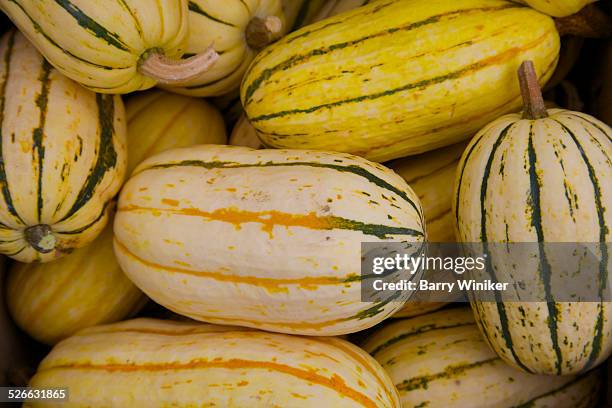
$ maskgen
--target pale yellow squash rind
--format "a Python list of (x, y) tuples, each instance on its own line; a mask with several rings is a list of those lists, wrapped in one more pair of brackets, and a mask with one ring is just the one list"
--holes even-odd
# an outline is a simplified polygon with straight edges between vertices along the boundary
[(30, 383), (32, 387), (69, 387), (71, 396), (67, 403), (46, 406), (78, 407), (85, 406), (138, 406), (157, 407), (172, 405), (262, 407), (272, 406), (293, 407), (400, 407), (397, 393), (384, 370), (364, 351), (344, 340), (331, 338), (308, 338), (225, 327), (145, 319), (135, 320), (88, 329), (58, 344), (44, 360)]

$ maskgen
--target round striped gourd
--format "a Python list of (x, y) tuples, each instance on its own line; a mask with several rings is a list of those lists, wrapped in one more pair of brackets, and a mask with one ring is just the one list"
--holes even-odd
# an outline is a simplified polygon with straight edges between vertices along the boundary
[(491, 350), (479, 331), (469, 308), (458, 308), (440, 311), (408, 319), (396, 321), (372, 333), (362, 345), (382, 366), (388, 373), (399, 392), (402, 407), (453, 408), (479, 408), (544, 407), (567, 408), (595, 408), (599, 395), (601, 370), (597, 370), (582, 376), (546, 376), (527, 374), (508, 365)]
[(13, 31), (3, 36), (0, 42), (0, 55), (3, 62), (0, 66), (0, 126), (1, 130), (0, 153), (2, 160), (0, 166), (0, 252), (22, 262), (51, 261), (93, 241), (107, 223), (110, 199), (117, 193), (124, 178), (127, 157), (125, 142), (125, 116), (123, 104), (119, 96), (95, 94), (65, 77), (49, 65), (23, 35)]
[(164, 152), (140, 164), (121, 192), (115, 224), (115, 250), (122, 268), (141, 289), (158, 303), (176, 312), (198, 320), (251, 327), (294, 334), (335, 335), (358, 331), (374, 325), (400, 308), (408, 293), (394, 299), (382, 299), (378, 302), (362, 302), (360, 290), (361, 242), (382, 242), (387, 241), (422, 242), (424, 237), (421, 207), (415, 194), (401, 178), (383, 166), (349, 155), (313, 151), (257, 150), (241, 147), (207, 145)]
[(189, 59), (180, 60), (187, 44), (188, 24), (187, 0), (131, 0), (127, 1), (89, 0), (39, 0), (34, 2), (26, 0), (0, 0), (0, 7), (23, 33), (29, 38), (50, 63), (65, 75), (97, 92), (116, 94), (151, 88), (158, 83), (173, 83), (191, 78), (210, 68), (219, 57), (213, 49), (207, 49), (201, 54)]
[(229, 145), (249, 147), (255, 149), (260, 149), (265, 147), (261, 142), (258, 137), (255, 129), (249, 122), (247, 117), (243, 114), (235, 125), (230, 136), (229, 141)]
[[(612, 130), (605, 124), (586, 114), (560, 109), (546, 110), (540, 96), (526, 99), (526, 114), (511, 114), (502, 117), (483, 128), (474, 138), (466, 150), (458, 167), (454, 207), (460, 241), (467, 242), (611, 242), (612, 220), (612, 164), (609, 159), (612, 152)], [(555, 264), (555, 259), (542, 261), (547, 265), (532, 264), (533, 268), (510, 269), (502, 263), (496, 274), (510, 272), (515, 279), (539, 283), (529, 286), (549, 302), (473, 303), (480, 326), (495, 351), (509, 363), (530, 372), (548, 374), (570, 374), (584, 371), (604, 361), (612, 351), (612, 305), (608, 302), (556, 302), (550, 289), (562, 284), (562, 265)], [(539, 92), (535, 75), (524, 63), (521, 76), (526, 94)], [(605, 244), (602, 248), (600, 269), (609, 268), (609, 256)], [(602, 291), (611, 282), (604, 276), (605, 281), (597, 283)]]
[(113, 253), (113, 236), (110, 224), (93, 243), (77, 250), (63, 258), (51, 263), (13, 263), (7, 278), (7, 301), (12, 317), (19, 326), (32, 337), (43, 343), (54, 344), (84, 328), (100, 324), (118, 321), (134, 313), (146, 302), (146, 298), (139, 289), (134, 286), (121, 270)]
[(206, 97), (222, 95), (238, 89), (243, 76), (249, 65), (259, 50), (282, 36), (287, 28), (281, 0), (227, 0), (221, 1), (199, 0), (189, 0), (189, 31), (186, 55), (194, 55), (205, 52), (207, 47), (212, 44), (219, 57), (211, 68), (185, 81), (174, 83), (164, 87), (174, 92), (192, 96)]
[(37, 388), (60, 387), (70, 389), (70, 398), (67, 403), (41, 404), (46, 407), (120, 406), (157, 407), (165, 406), (270, 407), (352, 407), (371, 408), (400, 406), (397, 394), (388, 376), (376, 361), (359, 348), (344, 340), (332, 338), (308, 338), (218, 326), (147, 319), (138, 319), (130, 321), (87, 329), (58, 344), (42, 362), (30, 385)]
[(543, 13), (556, 17), (564, 17), (578, 12), (585, 6), (596, 1), (597, 0), (513, 0), (515, 1), (529, 6)]
[(420, 153), (462, 141), (501, 114), (514, 111), (520, 107), (520, 94), (513, 77), (519, 62), (527, 57), (535, 60), (543, 79), (549, 78), (556, 66), (559, 50), (559, 34), (551, 17), (509, 1), (493, 0), (444, 0), (431, 3), (418, 0), (399, 0), (391, 2), (374, 2), (305, 27), (286, 36), (266, 49), (249, 68), (242, 83), (241, 98), (246, 114), (266, 146), (280, 148), (296, 148), (347, 152), (380, 162)]
[(128, 137), (128, 173), (129, 175), (140, 162), (158, 152), (171, 148), (192, 146), (198, 144), (225, 144), (227, 140), (223, 118), (217, 109), (204, 100), (178, 95), (156, 90), (133, 96), (127, 101), (126, 106)]

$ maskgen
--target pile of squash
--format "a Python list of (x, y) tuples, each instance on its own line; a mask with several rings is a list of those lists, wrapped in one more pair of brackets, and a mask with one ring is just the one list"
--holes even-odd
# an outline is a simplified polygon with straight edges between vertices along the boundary
[[(30, 401), (25, 406), (99, 407), (579, 407), (599, 407), (606, 395), (605, 363), (612, 352), (612, 305), (609, 301), (612, 229), (612, 51), (610, 6), (586, 0), (156, 0), (0, 0), (0, 8), (8, 18), (0, 43), (0, 253), (10, 260), (0, 296), (13, 322), (0, 307), (2, 359), (0, 385), (69, 388), (69, 402)], [(520, 272), (525, 280), (541, 288), (547, 302), (474, 302), (470, 305), (415, 302), (409, 292), (367, 303), (361, 300), (361, 244), (365, 242), (602, 243), (598, 302), (556, 302), (550, 293), (558, 278), (549, 264)], [(27, 359), (12, 322), (43, 346), (46, 355), (28, 375), (14, 376)], [(584, 50), (596, 51), (597, 62), (582, 63)]]

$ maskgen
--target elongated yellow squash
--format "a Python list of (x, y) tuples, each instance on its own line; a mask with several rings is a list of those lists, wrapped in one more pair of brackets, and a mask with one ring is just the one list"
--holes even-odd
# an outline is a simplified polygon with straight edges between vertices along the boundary
[(265, 145), (280, 148), (299, 148), (348, 152), (379, 162), (420, 153), (462, 141), (501, 114), (517, 110), (520, 106), (520, 94), (514, 76), (520, 62), (526, 58), (534, 59), (544, 82), (555, 69), (559, 51), (559, 35), (551, 18), (531, 9), (508, 1), (492, 0), (443, 0), (432, 3), (419, 0), (399, 0), (372, 3), (308, 26), (288, 35), (259, 54), (245, 75), (241, 90), (241, 99), (247, 115)]
[[(612, 128), (586, 114), (560, 109), (545, 109), (540, 93), (538, 100), (526, 98), (525, 113), (506, 115), (486, 126), (473, 139), (464, 154), (457, 170), (454, 205), (459, 239), (463, 242), (523, 243), (530, 242), (604, 243), (612, 241), (612, 189), (612, 165), (610, 161), (612, 150)], [(542, 252), (536, 252), (533, 263), (527, 259), (510, 265), (489, 257), (501, 281), (527, 282), (530, 289), (547, 302), (476, 302), (472, 304), (482, 330), (494, 350), (509, 363), (528, 372), (563, 375), (585, 371), (603, 362), (612, 352), (612, 303), (603, 301), (610, 284), (609, 275), (582, 273), (585, 285), (592, 285), (598, 292), (583, 302), (559, 302), (560, 286), (566, 284), (564, 271), (566, 259), (559, 265), (558, 256), (547, 256)], [(523, 76), (527, 94), (537, 94), (537, 80), (532, 70)], [(609, 270), (609, 256), (607, 246), (602, 244), (596, 265), (603, 271)], [(576, 271), (580, 273), (583, 267), (580, 263)], [(576, 293), (584, 293), (577, 286)]]
[(436, 312), (395, 322), (376, 331), (365, 341), (363, 347), (386, 369), (399, 392), (402, 407), (453, 408), (479, 408), (544, 407), (567, 408), (588, 408), (597, 406), (601, 384), (601, 370), (596, 370), (583, 376), (546, 376), (526, 374), (508, 365), (491, 350), (480, 333), (469, 308), (455, 308)]
[(187, 56), (203, 53), (211, 43), (219, 57), (211, 68), (194, 77), (164, 87), (174, 92), (192, 96), (206, 97), (222, 95), (238, 89), (244, 73), (258, 51), (279, 38), (288, 30), (280, 0), (227, 0), (221, 1), (199, 0), (189, 0), (189, 32), (186, 50)]
[(123, 104), (119, 96), (95, 94), (67, 78), (50, 66), (22, 34), (13, 31), (4, 35), (0, 41), (0, 55), (3, 62), (0, 66), (0, 127), (1, 131), (0, 150), (1, 161), (0, 168), (0, 252), (22, 262), (53, 260), (89, 243), (99, 234), (107, 222), (110, 201), (117, 192), (124, 178), (127, 159), (125, 141), (125, 116)]
[(153, 87), (158, 82), (170, 83), (190, 78), (209, 68), (220, 57), (211, 48), (191, 59), (180, 60), (187, 44), (188, 24), (187, 0), (124, 0), (118, 1), (96, 0), (0, 0), (0, 7), (23, 33), (30, 39), (50, 63), (68, 77), (98, 92), (105, 93), (125, 93)]
[(200, 144), (225, 144), (227, 140), (223, 119), (217, 109), (204, 100), (173, 94), (158, 90), (148, 92), (131, 97), (126, 104), (128, 139), (128, 175), (140, 162), (154, 154), (170, 148), (185, 147)]
[(14, 263), (11, 267), (7, 280), (7, 301), (12, 317), (21, 328), (36, 340), (48, 344), (54, 344), (84, 328), (98, 324), (114, 322), (125, 318), (138, 310), (146, 301), (146, 297), (129, 280), (121, 270), (113, 253), (113, 239), (112, 228), (109, 224), (101, 235), (91, 244), (75, 251), (62, 259), (49, 263)]
[(175, 406), (240, 407), (350, 407), (371, 408), (400, 406), (397, 394), (388, 376), (378, 363), (362, 350), (346, 341), (333, 338), (308, 338), (211, 325), (173, 322), (150, 319), (138, 319), (130, 321), (87, 329), (58, 344), (42, 362), (37, 373), (31, 380), (31, 387), (67, 387), (70, 391), (69, 402), (40, 405), (47, 407), (158, 407)]
[(556, 17), (564, 17), (578, 12), (585, 6), (596, 1), (597, 0), (515, 0), (516, 2), (528, 5), (533, 8), (543, 13)]
[(360, 290), (361, 242), (380, 242), (389, 241), (422, 242), (425, 238), (420, 204), (416, 196), (403, 179), (383, 166), (349, 155), (314, 151), (254, 149), (240, 147), (207, 145), (163, 152), (139, 165), (121, 192), (115, 224), (115, 250), (123, 270), (143, 291), (160, 304), (178, 313), (202, 321), (246, 326), (293, 334), (336, 335), (358, 331), (374, 325), (400, 308), (408, 293), (374, 302), (362, 302)]
[(247, 117), (243, 114), (235, 125), (232, 131), (229, 141), (230, 145), (238, 146), (242, 146), (249, 147), (255, 149), (259, 149), (264, 147), (258, 137), (255, 129), (249, 122)]

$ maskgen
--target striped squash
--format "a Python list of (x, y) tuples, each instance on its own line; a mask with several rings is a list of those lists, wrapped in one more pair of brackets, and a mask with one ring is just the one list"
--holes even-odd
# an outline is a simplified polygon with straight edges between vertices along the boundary
[(159, 82), (174, 82), (190, 78), (209, 68), (219, 56), (211, 49), (193, 58), (177, 62), (185, 50), (188, 31), (187, 0), (131, 0), (127, 1), (89, 0), (0, 0), (0, 7), (32, 42), (51, 64), (65, 75), (97, 92), (117, 94), (150, 88)]
[(119, 96), (95, 94), (65, 77), (50, 66), (22, 34), (13, 31), (4, 35), (0, 41), (0, 55), (3, 61), (0, 65), (0, 158), (0, 186), (0, 252), (22, 262), (51, 261), (93, 241), (107, 223), (110, 199), (117, 193), (124, 178), (126, 164), (125, 127), (125, 116), (123, 104)]
[(359, 348), (344, 340), (332, 338), (308, 338), (219, 326), (145, 319), (138, 319), (130, 321), (87, 329), (58, 344), (42, 362), (30, 385), (34, 387), (67, 387), (70, 391), (69, 403), (40, 404), (45, 407), (160, 407), (175, 406), (238, 407), (354, 407), (371, 408), (400, 406), (397, 394), (388, 376), (376, 361)]
[(418, 316), (424, 314), (440, 309), (448, 303), (442, 302), (425, 302), (415, 301), (409, 300), (411, 301), (406, 302), (403, 308), (397, 311), (392, 317), (395, 318), (402, 318)]
[(13, 263), (7, 278), (7, 303), (12, 316), (16, 323), (31, 336), (42, 343), (53, 344), (64, 338), (72, 335), (81, 329), (99, 324), (118, 321), (137, 311), (146, 301), (146, 297), (127, 278), (120, 268), (113, 253), (113, 237), (111, 225), (92, 243), (55, 262), (47, 263)]
[(519, 3), (525, 4), (543, 13), (556, 17), (564, 17), (578, 12), (585, 6), (596, 1), (597, 0), (513, 0)]
[(377, 242), (387, 241), (423, 242), (424, 233), (420, 203), (410, 187), (397, 175), (383, 166), (350, 155), (313, 151), (257, 150), (241, 147), (208, 145), (164, 152), (140, 164), (121, 192), (115, 224), (115, 250), (123, 270), (152, 299), (171, 310), (195, 319), (209, 322), (246, 326), (293, 334), (336, 335), (362, 330), (379, 322), (400, 308), (404, 298), (382, 299), (378, 302), (360, 302), (360, 247), (362, 241)]
[(365, 341), (363, 347), (386, 369), (399, 392), (402, 407), (453, 408), (499, 408), (522, 407), (586, 408), (595, 407), (599, 397), (598, 392), (601, 385), (601, 371), (597, 370), (583, 376), (568, 376), (556, 377), (527, 374), (508, 365), (491, 351), (479, 331), (469, 308), (458, 308), (440, 311), (410, 319), (399, 320), (376, 331)]
[(219, 96), (238, 89), (244, 73), (259, 50), (282, 36), (287, 29), (281, 0), (227, 0), (221, 1), (199, 0), (189, 0), (189, 31), (186, 55), (190, 56), (205, 52), (210, 43), (220, 57), (210, 69), (185, 81), (170, 84), (164, 88), (182, 94), (202, 97)]
[(206, 101), (156, 90), (132, 96), (126, 104), (128, 139), (128, 173), (129, 175), (140, 162), (158, 152), (171, 148), (192, 146), (198, 144), (225, 144), (227, 140), (223, 119), (218, 110)]
[(514, 111), (520, 107), (519, 91), (513, 78), (520, 61), (526, 58), (535, 60), (545, 80), (555, 69), (559, 51), (559, 35), (551, 18), (529, 8), (504, 0), (444, 0), (433, 2), (417, 0), (397, 0), (372, 3), (308, 26), (288, 35), (262, 52), (248, 70), (242, 83), (241, 97), (247, 116), (267, 146), (282, 148), (297, 148), (348, 152), (379, 162), (416, 154), (459, 142), (501, 114)]
[[(458, 167), (454, 207), (460, 242), (612, 242), (612, 164), (609, 157), (612, 152), (612, 130), (605, 124), (586, 114), (560, 109), (544, 109), (540, 94), (539, 102), (526, 100), (526, 115), (512, 114), (502, 117), (483, 128), (474, 138), (466, 150)], [(586, 370), (604, 361), (612, 351), (612, 304), (604, 302), (583, 302), (555, 303), (550, 289), (562, 284), (563, 267), (552, 259), (521, 264), (518, 270), (498, 263), (497, 275), (511, 273), (515, 278), (533, 283), (531, 287), (549, 302), (474, 303), (473, 307), (482, 330), (497, 353), (511, 364), (530, 372), (548, 374), (571, 374)], [(610, 269), (610, 255), (603, 245), (600, 268), (603, 272)], [(532, 70), (524, 77), (532, 90), (537, 89), (537, 80)], [(602, 292), (611, 284), (607, 273), (596, 283)], [(494, 266), (497, 260), (489, 259)]]
[(251, 147), (249, 148), (257, 149), (264, 148), (264, 146), (258, 138), (257, 133), (255, 129), (249, 122), (247, 117), (243, 114), (235, 125), (230, 136), (229, 141), (229, 145)]

